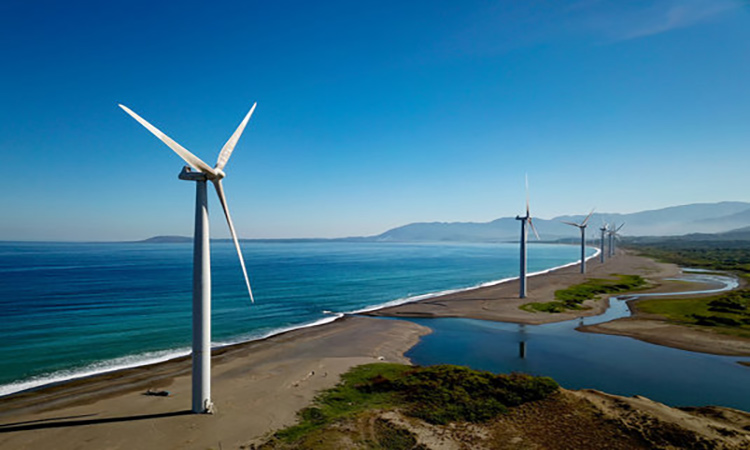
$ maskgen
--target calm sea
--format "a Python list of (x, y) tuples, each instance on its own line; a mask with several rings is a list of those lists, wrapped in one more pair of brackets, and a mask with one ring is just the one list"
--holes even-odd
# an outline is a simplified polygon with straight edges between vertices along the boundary
[[(190, 352), (191, 329), (192, 244), (100, 243), (0, 243), (0, 395), (79, 376), (167, 359)], [(213, 311), (213, 343), (219, 345), (255, 339), (302, 326), (333, 320), (342, 312), (361, 311), (391, 302), (404, 302), (428, 294), (457, 289), (463, 289), (518, 275), (518, 244), (418, 244), (327, 242), (245, 242), (243, 248), (257, 303), (249, 301), (232, 243), (212, 243)], [(580, 252), (577, 246), (534, 244), (529, 249), (529, 272), (541, 271), (576, 261)]]

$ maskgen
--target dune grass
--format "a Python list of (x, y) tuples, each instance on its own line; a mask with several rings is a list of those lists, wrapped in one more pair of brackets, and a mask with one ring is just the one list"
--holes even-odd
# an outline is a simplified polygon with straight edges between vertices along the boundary
[(585, 300), (596, 299), (601, 295), (606, 294), (613, 294), (643, 289), (647, 287), (646, 280), (637, 275), (624, 275), (612, 274), (618, 279), (607, 279), (591, 278), (580, 284), (571, 286), (568, 288), (555, 291), (555, 301), (547, 302), (532, 302), (521, 305), (520, 309), (530, 312), (537, 312), (560, 313), (569, 310), (580, 310), (585, 308), (582, 304)]
[[(519, 374), (500, 375), (453, 365), (443, 365), (420, 367), (386, 363), (376, 363), (356, 367), (344, 374), (339, 385), (318, 395), (313, 405), (300, 411), (298, 424), (275, 433), (274, 440), (279, 444), (305, 447), (301, 442), (310, 439), (321, 439), (320, 431), (324, 429), (332, 433), (331, 425), (355, 418), (373, 410), (397, 409), (407, 415), (438, 425), (454, 422), (480, 423), (491, 419), (511, 407), (531, 401), (545, 398), (559, 389), (558, 384), (550, 378)], [(397, 429), (384, 429), (380, 435), (386, 440), (411, 442), (410, 438)]]
[(643, 300), (638, 302), (635, 306), (641, 312), (659, 315), (674, 323), (707, 328), (720, 333), (750, 338), (750, 289), (741, 289), (709, 297), (680, 299), (667, 298)]

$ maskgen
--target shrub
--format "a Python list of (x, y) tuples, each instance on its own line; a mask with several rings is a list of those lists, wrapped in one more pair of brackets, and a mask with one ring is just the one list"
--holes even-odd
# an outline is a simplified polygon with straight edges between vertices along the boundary
[[(315, 400), (315, 404), (300, 411), (298, 424), (275, 433), (276, 438), (288, 442), (295, 442), (312, 432), (341, 419), (351, 418), (370, 409), (400, 408), (407, 414), (434, 424), (462, 421), (477, 423), (487, 421), (506, 411), (510, 407), (545, 398), (559, 389), (558, 384), (550, 378), (516, 373), (505, 375), (496, 375), (490, 372), (473, 370), (465, 367), (449, 365), (415, 367), (397, 364), (377, 363), (355, 367), (342, 376), (342, 382), (337, 386), (320, 394)], [(381, 428), (380, 439), (395, 446), (403, 445), (407, 448), (413, 442), (409, 436), (396, 429)]]

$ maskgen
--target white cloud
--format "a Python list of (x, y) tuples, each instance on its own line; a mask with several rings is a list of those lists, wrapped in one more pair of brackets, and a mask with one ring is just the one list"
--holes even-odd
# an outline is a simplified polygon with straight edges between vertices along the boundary
[(730, 10), (742, 7), (742, 2), (735, 0), (667, 0), (655, 2), (651, 7), (637, 11), (632, 11), (624, 16), (620, 22), (614, 28), (615, 40), (622, 41), (664, 33), (677, 29), (689, 27), (708, 20)]

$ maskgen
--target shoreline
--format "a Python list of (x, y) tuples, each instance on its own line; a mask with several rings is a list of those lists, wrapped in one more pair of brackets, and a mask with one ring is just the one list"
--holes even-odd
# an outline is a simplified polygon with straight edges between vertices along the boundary
[(437, 318), (441, 317), (466, 318), (531, 325), (558, 322), (602, 314), (608, 307), (608, 299), (586, 300), (582, 305), (588, 309), (566, 311), (561, 313), (529, 312), (519, 309), (521, 305), (533, 302), (546, 302), (554, 300), (554, 292), (583, 282), (589, 278), (603, 278), (614, 279), (614, 274), (628, 274), (639, 275), (655, 286), (639, 292), (657, 292), (668, 284), (664, 279), (679, 276), (682, 270), (674, 264), (660, 263), (644, 257), (637, 256), (619, 250), (617, 257), (601, 262), (587, 263), (587, 274), (580, 274), (580, 261), (546, 271), (527, 280), (528, 290), (526, 299), (518, 298), (519, 282), (518, 276), (506, 282), (422, 300), (407, 304), (383, 308), (365, 314), (375, 316), (413, 318)]
[[(609, 299), (587, 300), (582, 304), (589, 309), (552, 314), (540, 312), (532, 313), (517, 309), (521, 304), (536, 301), (549, 301), (555, 298), (549, 291), (567, 287), (580, 282), (591, 276), (601, 276), (593, 267), (600, 269), (608, 265), (611, 261), (588, 263), (601, 255), (598, 247), (590, 247), (597, 251), (586, 259), (588, 272), (583, 276), (577, 270), (581, 263), (577, 261), (528, 274), (530, 283), (544, 277), (551, 278), (555, 275), (566, 279), (580, 275), (580, 281), (561, 283), (559, 279), (544, 283), (542, 292), (530, 285), (528, 298), (519, 299), (512, 289), (517, 289), (519, 277), (512, 277), (495, 280), (464, 288), (452, 289), (407, 297), (348, 312), (327, 312), (330, 316), (306, 323), (273, 330), (259, 337), (212, 345), (212, 355), (220, 355), (233, 348), (261, 342), (301, 330), (320, 327), (355, 316), (402, 318), (437, 318), (442, 317), (465, 318), (532, 325), (557, 322), (599, 315), (605, 312), (609, 305)], [(0, 391), (0, 407), (5, 398), (61, 387), (101, 376), (116, 377), (120, 374), (182, 361), (190, 358), (190, 349), (165, 350), (166, 355), (153, 358), (148, 358), (124, 365), (108, 367), (99, 370), (86, 368), (65, 376), (55, 376), (56, 372), (45, 378), (4, 385)], [(750, 344), (741, 353), (732, 353), (728, 349), (697, 345), (675, 346), (671, 339), (655, 338), (642, 333), (614, 329), (606, 325), (620, 321), (637, 319), (630, 317), (599, 324), (579, 327), (579, 331), (627, 336), (653, 343), (691, 351), (698, 351), (720, 355), (750, 356)], [(652, 263), (654, 267), (641, 266), (642, 275), (658, 274), (661, 279), (682, 273), (676, 265), (657, 262), (618, 250), (618, 257), (638, 258)], [(475, 308), (478, 298), (483, 302), (503, 300), (503, 304), (498, 308), (486, 307)], [(676, 291), (676, 287), (664, 289), (665, 281), (660, 279), (661, 284), (640, 293)], [(445, 309), (446, 305), (457, 304), (461, 306)], [(635, 310), (628, 303), (631, 313)], [(11, 388), (19, 385), (24, 387), (16, 389)]]
[[(235, 448), (262, 438), (267, 432), (293, 424), (296, 420), (296, 412), (309, 405), (318, 391), (332, 387), (339, 382), (340, 375), (355, 366), (379, 361), (411, 363), (404, 355), (430, 329), (413, 323), (354, 316), (349, 316), (326, 325), (295, 330), (265, 339), (222, 348), (212, 353), (212, 395), (216, 408), (214, 415), (190, 413), (191, 383), (191, 362), (189, 356), (152, 365), (102, 374), (7, 396), (0, 400), (0, 448), (215, 448), (223, 446)], [(171, 395), (162, 397), (143, 395), (149, 389), (167, 390)]]
[[(553, 299), (554, 290), (572, 285), (592, 276), (605, 277), (615, 273), (630, 273), (635, 269), (658, 286), (647, 292), (669, 291), (687, 286), (682, 282), (667, 282), (663, 278), (680, 274), (678, 266), (660, 263), (620, 251), (618, 256), (603, 263), (592, 262), (586, 275), (579, 274), (579, 262), (530, 277), (528, 299), (517, 299), (518, 278), (428, 298), (363, 314), (338, 316), (321, 325), (310, 324), (263, 338), (212, 349), (213, 395), (217, 410), (214, 415), (197, 415), (190, 413), (190, 355), (154, 364), (112, 371), (40, 387), (0, 397), (0, 448), (212, 448), (248, 446), (259, 442), (272, 431), (294, 423), (297, 412), (310, 404), (317, 392), (334, 386), (342, 373), (354, 366), (378, 361), (411, 363), (404, 355), (421, 337), (432, 332), (429, 328), (404, 320), (384, 320), (369, 316), (414, 317), (414, 309), (426, 309), (421, 317), (459, 317), (451, 314), (474, 312), (483, 319), (522, 323), (549, 323), (587, 315), (595, 315), (607, 308), (608, 300), (588, 301), (589, 310), (558, 314), (524, 312), (516, 307), (521, 303)], [(148, 389), (169, 390), (169, 397), (143, 396)]]
[[(133, 355), (102, 361), (77, 369), (57, 371), (46, 375), (0, 386), (0, 402), (8, 396), (33, 391), (102, 375), (112, 374), (121, 371), (148, 367), (189, 357), (191, 352), (190, 348), (178, 348)], [(264, 340), (297, 330), (325, 325), (352, 315), (370, 315), (377, 316), (380, 310), (416, 303), (427, 300), (441, 298), (447, 295), (460, 294), (478, 289), (500, 285), (519, 280), (517, 276), (493, 280), (462, 288), (449, 289), (399, 298), (356, 310), (340, 312), (324, 311), (327, 316), (313, 321), (275, 329), (261, 335), (237, 340), (212, 344), (212, 352), (225, 348)], [(547, 274), (570, 267), (578, 266), (581, 262), (576, 261), (528, 274), (529, 278)], [(588, 246), (596, 250), (594, 254), (586, 258), (587, 262), (599, 256), (601, 252), (598, 247)], [(129, 362), (117, 363), (121, 360), (133, 360)]]
[[(69, 391), (77, 391), (78, 395), (88, 392), (86, 385), (107, 381), (127, 380), (120, 389), (116, 388), (103, 394), (107, 395), (139, 390), (147, 384), (151, 387), (161, 387), (172, 379), (190, 373), (191, 356), (189, 353), (160, 361), (129, 367), (118, 368), (54, 382), (15, 392), (0, 397), (0, 419), (7, 414), (6, 401), (22, 408), (26, 402), (22, 399), (32, 398), (40, 394), (51, 400), (56, 401), (57, 396), (67, 396)], [(331, 328), (334, 334), (339, 331), (334, 328), (348, 329), (349, 322), (367, 318), (347, 314), (322, 323), (309, 324), (280, 332), (261, 338), (235, 343), (212, 347), (212, 366), (237, 356), (242, 353), (248, 353), (254, 348), (308, 339), (312, 335), (327, 335), (327, 325), (339, 325)], [(404, 363), (411, 363), (404, 355), (418, 340), (417, 338), (400, 353), (393, 353), (389, 355), (390, 360), (398, 360)], [(430, 330), (419, 325), (409, 323), (419, 330), (418, 336), (430, 334)], [(149, 372), (149, 376), (141, 376), (144, 372)], [(387, 347), (388, 343), (382, 343), (378, 345)], [(102, 394), (99, 390), (96, 395)]]

